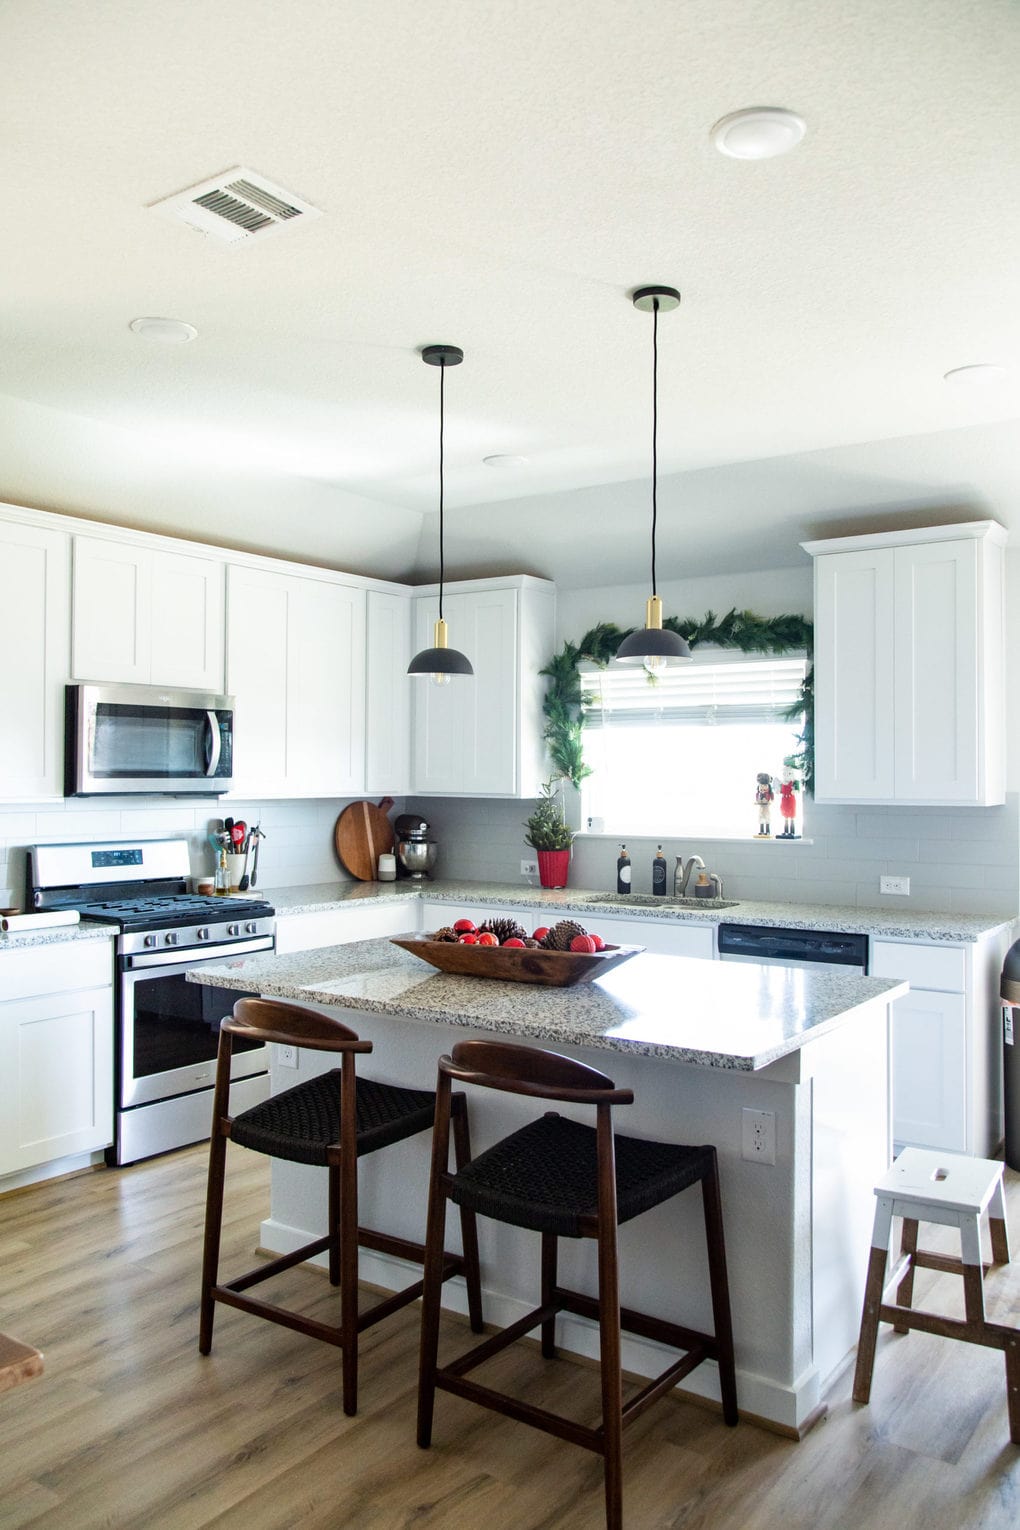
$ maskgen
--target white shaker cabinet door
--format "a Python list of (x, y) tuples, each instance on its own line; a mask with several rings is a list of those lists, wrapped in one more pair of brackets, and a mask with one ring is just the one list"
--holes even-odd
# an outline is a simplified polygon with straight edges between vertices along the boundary
[(967, 1152), (967, 1000), (963, 994), (913, 989), (892, 1006), (893, 1135), (896, 1143)]
[(222, 693), (224, 678), (224, 596), (225, 566), (222, 561), (156, 550), (152, 554), (151, 577), (151, 684)]
[(816, 561), (815, 659), (815, 706), (816, 800), (891, 800), (894, 792), (894, 739), (893, 728), (894, 558), (890, 549), (871, 549), (819, 557)]
[(74, 547), (72, 672), (74, 680), (146, 684), (150, 683), (151, 555), (148, 548), (97, 537), (75, 536)]
[(227, 692), (235, 697), (234, 740), (234, 791), (245, 795), (286, 796), (288, 763), (287, 702), (289, 582), (288, 577), (240, 565), (228, 569)]
[(365, 590), (354, 587), (301, 578), (290, 580), (289, 601), (287, 689), (287, 782), (296, 794), (307, 796), (341, 796), (361, 793), (364, 788), (365, 711)]
[(57, 797), (62, 793), (63, 689), (69, 676), (70, 608), (70, 538), (63, 532), (17, 523), (0, 522), (0, 589), (5, 622), (11, 642), (11, 652), (0, 670), (0, 712), (3, 722), (0, 756), (0, 800), (27, 800)]
[(409, 596), (371, 590), (367, 594), (367, 682), (365, 736), (365, 790), (373, 794), (406, 795), (410, 789), (410, 721), (413, 685), (430, 683), (415, 680), (406, 673), (412, 654), (412, 602)]
[(113, 1112), (113, 1042), (112, 989), (104, 988), (57, 993), (0, 1004), (0, 1051), (4, 1059), (0, 1096), (0, 1174), (9, 1174), (64, 1157), (104, 1148), (112, 1142)]

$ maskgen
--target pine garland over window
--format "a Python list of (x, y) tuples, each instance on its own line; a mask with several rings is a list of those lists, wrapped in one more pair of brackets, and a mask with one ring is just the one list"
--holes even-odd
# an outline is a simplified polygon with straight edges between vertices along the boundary
[[(577, 645), (566, 641), (562, 650), (539, 672), (550, 680), (543, 706), (546, 721), (545, 736), (556, 773), (578, 786), (592, 771), (583, 761), (584, 712), (579, 664), (584, 661), (605, 669), (623, 640), (633, 629), (621, 629), (612, 623), (600, 623), (588, 631)], [(748, 653), (779, 654), (804, 650), (810, 659), (813, 648), (813, 625), (805, 617), (789, 614), (768, 618), (733, 608), (721, 619), (709, 610), (701, 620), (666, 618), (663, 626), (681, 635), (692, 648), (707, 643)], [(791, 759), (809, 792), (813, 786), (813, 667), (809, 664), (798, 701), (787, 715), (790, 720), (803, 717), (803, 727), (798, 737), (799, 750)]]

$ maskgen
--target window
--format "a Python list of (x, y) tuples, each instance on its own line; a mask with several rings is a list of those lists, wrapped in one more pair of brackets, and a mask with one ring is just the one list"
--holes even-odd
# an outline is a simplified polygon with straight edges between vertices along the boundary
[(727, 655), (715, 650), (651, 681), (644, 670), (617, 667), (581, 674), (585, 698), (584, 759), (594, 772), (583, 785), (583, 820), (600, 819), (605, 833), (656, 838), (684, 834), (721, 838), (755, 836), (758, 830), (757, 773), (774, 776), (773, 835), (784, 826), (779, 813), (779, 782), (790, 777), (782, 762), (797, 751), (802, 719), (785, 720), (783, 714), (797, 703), (807, 667), (806, 657)]

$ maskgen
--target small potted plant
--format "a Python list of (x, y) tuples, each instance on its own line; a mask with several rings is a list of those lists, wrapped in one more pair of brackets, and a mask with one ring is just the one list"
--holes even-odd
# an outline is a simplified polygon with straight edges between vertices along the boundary
[(543, 785), (535, 808), (525, 823), (525, 843), (537, 851), (540, 885), (549, 888), (562, 888), (566, 886), (571, 849), (574, 833), (565, 820), (561, 799), (555, 794), (555, 788), (561, 779), (554, 777)]

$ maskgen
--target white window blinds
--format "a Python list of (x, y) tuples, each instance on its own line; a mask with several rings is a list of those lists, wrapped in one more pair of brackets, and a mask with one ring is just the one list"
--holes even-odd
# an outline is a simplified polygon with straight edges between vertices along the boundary
[(586, 727), (595, 728), (649, 724), (715, 724), (769, 722), (780, 721), (798, 700), (807, 665), (805, 656), (722, 658), (715, 652), (710, 659), (698, 659), (658, 676), (652, 684), (644, 669), (616, 666), (581, 674)]

